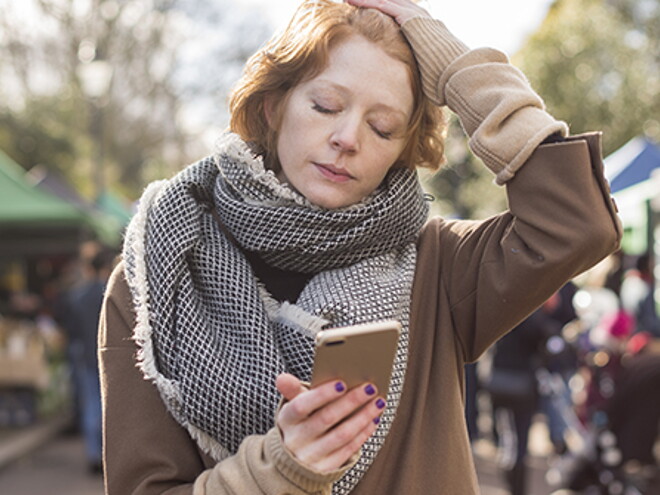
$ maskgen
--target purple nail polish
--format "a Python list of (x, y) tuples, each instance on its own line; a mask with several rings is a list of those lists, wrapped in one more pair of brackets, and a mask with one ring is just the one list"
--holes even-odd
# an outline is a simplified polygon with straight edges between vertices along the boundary
[(377, 417), (373, 419), (373, 423), (377, 425), (380, 423), (380, 417)]
[(366, 394), (369, 395), (374, 395), (376, 392), (375, 388), (370, 384), (368, 384), (364, 389)]
[(341, 382), (337, 382), (335, 385), (335, 390), (339, 393), (343, 392), (345, 389), (345, 387), (343, 383)]
[(385, 407), (386, 403), (383, 399), (379, 398), (376, 402), (376, 404), (377, 408), (382, 409)]

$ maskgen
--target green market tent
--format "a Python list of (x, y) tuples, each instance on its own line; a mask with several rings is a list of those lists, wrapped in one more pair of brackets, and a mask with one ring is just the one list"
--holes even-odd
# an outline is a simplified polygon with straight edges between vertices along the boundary
[(132, 212), (119, 197), (109, 191), (105, 191), (97, 200), (97, 207), (102, 211), (112, 216), (113, 217), (124, 226), (127, 226), (132, 216)]
[(26, 227), (63, 225), (78, 226), (86, 220), (84, 214), (74, 206), (63, 201), (51, 195), (34, 188), (25, 180), (23, 169), (3, 152), (0, 150), (0, 228), (9, 227)]
[(118, 247), (121, 242), (122, 232), (127, 225), (130, 217), (120, 217), (113, 212), (109, 212), (98, 204), (93, 204), (85, 199), (58, 173), (41, 165), (37, 165), (30, 169), (25, 176), (31, 185), (72, 205), (84, 213), (86, 221), (95, 233), (99, 241), (110, 247)]
[(99, 211), (86, 211), (75, 205), (54, 195), (33, 186), (26, 178), (23, 168), (0, 150), (0, 254), (10, 255), (76, 252), (81, 241), (95, 236), (102, 242), (111, 246), (117, 246), (121, 238), (120, 224)]

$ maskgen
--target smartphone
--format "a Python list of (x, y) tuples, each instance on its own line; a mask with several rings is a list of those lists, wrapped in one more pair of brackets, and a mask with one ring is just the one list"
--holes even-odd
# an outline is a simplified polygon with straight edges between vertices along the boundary
[(396, 353), (401, 326), (400, 322), (393, 320), (363, 324), (320, 331), (316, 336), (314, 364), (311, 383), (312, 387), (331, 380), (343, 380), (349, 389), (366, 382), (374, 383), (378, 389), (378, 393), (384, 397), (387, 395), (394, 359)]

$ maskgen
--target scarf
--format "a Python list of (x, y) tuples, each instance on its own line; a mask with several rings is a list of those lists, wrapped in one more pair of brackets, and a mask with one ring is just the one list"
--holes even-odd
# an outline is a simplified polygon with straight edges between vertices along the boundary
[[(415, 242), (428, 211), (414, 171), (393, 168), (376, 191), (356, 205), (334, 210), (318, 208), (278, 179), (237, 135), (227, 134), (220, 140), (216, 154), (191, 165), (170, 180), (152, 183), (145, 191), (126, 234), (124, 248), (125, 273), (136, 309), (137, 322), (133, 337), (138, 345), (138, 365), (147, 379), (153, 380), (168, 410), (204, 451), (219, 461), (234, 453), (247, 435), (264, 434), (272, 427), (280, 398), (274, 385), (277, 374), (285, 371), (309, 382), (314, 356), (314, 337), (318, 330), (394, 318), (403, 325), (390, 384), (386, 406), (377, 430), (363, 447), (359, 461), (332, 487), (335, 494), (349, 493), (374, 460), (392, 424), (401, 395), (407, 363), (409, 305), (416, 258)], [(274, 267), (314, 274), (295, 303), (275, 301), (254, 274), (242, 250), (253, 251)], [(215, 220), (220, 217), (225, 229)]]

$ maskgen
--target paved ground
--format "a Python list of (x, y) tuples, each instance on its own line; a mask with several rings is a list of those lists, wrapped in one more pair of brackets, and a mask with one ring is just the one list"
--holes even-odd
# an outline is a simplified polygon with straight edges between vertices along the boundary
[[(496, 461), (497, 453), (493, 444), (482, 439), (474, 445), (473, 451), (482, 495), (505, 495), (509, 494)], [(547, 456), (546, 445), (541, 436), (545, 432), (540, 429), (533, 433), (538, 434), (536, 445), (533, 438), (530, 447), (532, 451), (527, 461), (529, 468), (528, 495), (548, 495), (553, 491), (545, 479), (547, 467)]]
[[(61, 434), (53, 437), (34, 451), (0, 469), (0, 494), (5, 495), (103, 495), (102, 479), (98, 476), (90, 474), (85, 463), (82, 442), (78, 436)], [(475, 456), (483, 495), (503, 495), (507, 494), (496, 466), (494, 448), (488, 441), (480, 441), (475, 446)], [(537, 452), (530, 462), (532, 469), (530, 495), (548, 495), (550, 491), (543, 479), (545, 462), (544, 457)]]
[(83, 445), (79, 437), (70, 435), (59, 435), (34, 451), (0, 470), (0, 494), (7, 495), (103, 495), (103, 485), (100, 475), (93, 475), (88, 472), (84, 457)]

